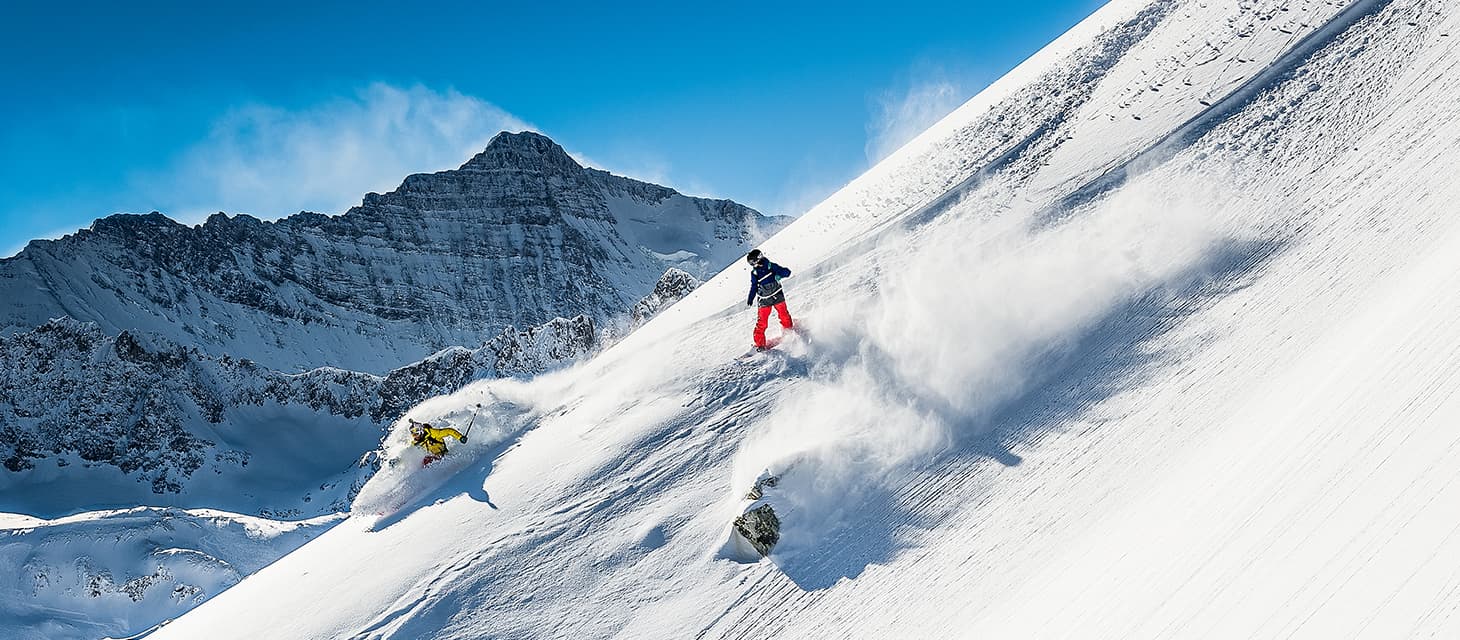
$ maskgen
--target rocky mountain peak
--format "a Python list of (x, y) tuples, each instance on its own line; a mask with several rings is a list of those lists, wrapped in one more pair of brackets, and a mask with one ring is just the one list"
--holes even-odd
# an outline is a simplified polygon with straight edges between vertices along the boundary
[(127, 237), (134, 234), (141, 234), (172, 231), (185, 226), (156, 211), (145, 214), (119, 213), (95, 220), (91, 226), (90, 230), (99, 234), (106, 235)]
[(562, 147), (546, 136), (532, 131), (513, 133), (504, 131), (498, 134), (490, 141), (485, 149), (472, 158), (460, 168), (464, 171), (476, 170), (480, 171), (536, 169), (549, 169), (578, 171), (583, 168), (565, 152)]
[(684, 196), (671, 189), (581, 167), (554, 141), (535, 132), (501, 133), (462, 169), (410, 175), (389, 194), (366, 194), (361, 205), (338, 217), (303, 212), (278, 221), (217, 213), (199, 225), (184, 225), (157, 213), (110, 216), (63, 240), (34, 244), (15, 259), (0, 262), (0, 334), (24, 331), (60, 316), (95, 322), (109, 334), (135, 329), (156, 333), (210, 355), (237, 354), (284, 372), (330, 366), (382, 374), (453, 345), (476, 345), (509, 326), (524, 327), (582, 314), (603, 325), (648, 293), (667, 267), (679, 267), (698, 277), (727, 264), (776, 225), (749, 208), (730, 202)]

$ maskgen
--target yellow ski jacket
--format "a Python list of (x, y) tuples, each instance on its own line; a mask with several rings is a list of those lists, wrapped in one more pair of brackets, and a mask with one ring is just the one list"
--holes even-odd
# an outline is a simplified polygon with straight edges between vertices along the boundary
[(415, 423), (422, 428), (413, 436), (413, 443), (427, 450), (431, 455), (444, 456), (447, 452), (445, 437), (453, 437), (460, 441), (465, 437), (457, 430), (453, 428), (436, 428), (424, 423)]

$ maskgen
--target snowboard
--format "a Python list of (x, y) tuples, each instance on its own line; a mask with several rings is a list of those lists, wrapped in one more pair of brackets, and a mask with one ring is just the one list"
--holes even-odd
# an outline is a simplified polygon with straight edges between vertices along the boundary
[(766, 352), (774, 350), (776, 346), (780, 344), (781, 338), (777, 337), (768, 339), (765, 347), (753, 347), (748, 351), (737, 357), (737, 360), (749, 360)]
[(774, 350), (789, 336), (793, 335), (802, 340), (807, 339), (807, 333), (803, 324), (799, 323), (788, 329), (783, 329), (781, 334), (773, 337), (768, 337), (765, 348), (753, 347), (747, 352), (738, 357), (737, 360), (748, 360), (760, 354)]

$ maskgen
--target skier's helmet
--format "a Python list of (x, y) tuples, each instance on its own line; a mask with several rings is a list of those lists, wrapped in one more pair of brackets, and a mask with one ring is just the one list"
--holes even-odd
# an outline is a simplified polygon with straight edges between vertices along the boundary
[(759, 249), (753, 249), (746, 255), (746, 259), (749, 264), (753, 265), (757, 263), (761, 259), (763, 254)]
[(411, 435), (415, 438), (421, 437), (424, 433), (424, 425), (411, 419), (410, 423), (411, 425), (409, 430)]

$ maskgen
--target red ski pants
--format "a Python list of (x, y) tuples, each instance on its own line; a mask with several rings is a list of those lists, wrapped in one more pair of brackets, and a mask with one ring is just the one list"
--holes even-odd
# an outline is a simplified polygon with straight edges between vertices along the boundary
[(785, 301), (769, 306), (760, 306), (757, 310), (757, 322), (754, 329), (753, 338), (756, 347), (765, 348), (767, 344), (765, 333), (772, 309), (776, 311), (782, 327), (789, 330), (792, 326), (792, 319), (789, 313)]

